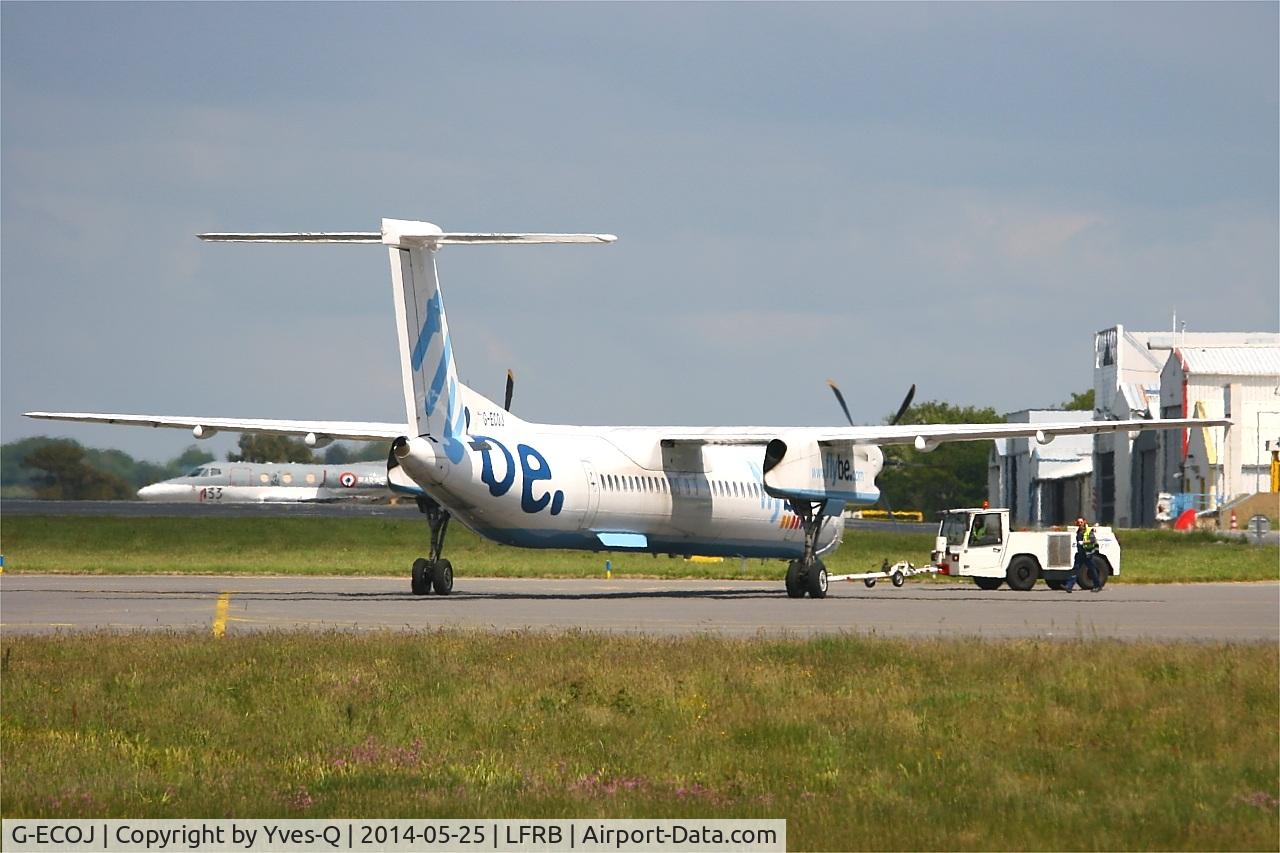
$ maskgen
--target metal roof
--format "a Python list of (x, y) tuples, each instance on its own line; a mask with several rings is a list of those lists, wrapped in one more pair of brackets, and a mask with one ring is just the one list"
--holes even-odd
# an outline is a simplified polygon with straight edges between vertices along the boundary
[(1256, 347), (1178, 347), (1174, 352), (1188, 374), (1199, 374), (1237, 376), (1280, 376), (1280, 346), (1260, 346)]

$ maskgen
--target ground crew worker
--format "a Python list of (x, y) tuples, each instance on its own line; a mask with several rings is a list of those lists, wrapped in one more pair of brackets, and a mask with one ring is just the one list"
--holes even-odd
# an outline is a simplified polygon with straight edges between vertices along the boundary
[(1100, 592), (1102, 584), (1099, 570), (1093, 557), (1098, 550), (1095, 528), (1087, 523), (1083, 517), (1076, 519), (1076, 549), (1072, 575), (1064, 582), (1064, 589), (1071, 594), (1078, 575), (1079, 567), (1083, 564), (1086, 569), (1086, 575), (1092, 585), (1092, 592)]

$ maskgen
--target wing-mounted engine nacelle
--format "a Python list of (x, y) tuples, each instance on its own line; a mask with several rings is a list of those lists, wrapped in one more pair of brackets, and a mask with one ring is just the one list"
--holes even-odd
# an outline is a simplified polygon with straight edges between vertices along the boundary
[(883, 456), (879, 448), (873, 445), (856, 445), (850, 442), (820, 442), (797, 434), (773, 439), (766, 447), (763, 467), (765, 489), (771, 496), (784, 499), (823, 500), (827, 499), (851, 502), (873, 502), (880, 496), (874, 481), (883, 466)]

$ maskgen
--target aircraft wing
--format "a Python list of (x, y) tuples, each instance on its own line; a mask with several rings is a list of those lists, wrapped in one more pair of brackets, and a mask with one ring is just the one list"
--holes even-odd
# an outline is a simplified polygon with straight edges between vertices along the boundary
[(190, 429), (197, 438), (205, 438), (219, 431), (263, 433), (310, 438), (309, 444), (322, 440), (349, 440), (366, 441), (389, 440), (410, 434), (411, 430), (406, 424), (333, 421), (318, 421), (178, 416), (164, 416), (97, 413), (49, 412), (26, 412), (25, 417), (52, 420)]
[(845, 442), (862, 445), (912, 445), (921, 450), (930, 450), (943, 443), (1017, 437), (1034, 437), (1043, 444), (1060, 435), (1095, 434), (1113, 432), (1229, 426), (1232, 422), (1226, 418), (1192, 419), (1147, 419), (1070, 422), (953, 424), (861, 426), (837, 428), (676, 428), (661, 431), (663, 443), (669, 446), (679, 444), (767, 444), (770, 440), (784, 436), (799, 436), (816, 442)]

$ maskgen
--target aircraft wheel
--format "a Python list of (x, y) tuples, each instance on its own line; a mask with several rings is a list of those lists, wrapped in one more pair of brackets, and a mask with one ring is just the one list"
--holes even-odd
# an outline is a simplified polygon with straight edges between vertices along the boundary
[(899, 588), (903, 586), (905, 582), (905, 577), (901, 571), (897, 570), (892, 574), (891, 579), (894, 586)]
[(805, 582), (801, 575), (801, 566), (799, 560), (793, 560), (788, 565), (785, 583), (787, 595), (791, 598), (802, 598), (805, 594)]
[(814, 564), (810, 566), (807, 574), (806, 583), (810, 597), (815, 598), (826, 598), (828, 586), (828, 575), (824, 564), (819, 560), (815, 560)]
[(1023, 555), (1014, 558), (1009, 565), (1006, 576), (1006, 580), (1010, 588), (1019, 591), (1030, 591), (1034, 586), (1038, 576), (1038, 567), (1035, 561), (1030, 557)]
[(425, 558), (417, 558), (412, 565), (411, 578), (411, 590), (413, 595), (428, 595), (431, 590), (431, 579), (430, 564)]
[(981, 577), (975, 576), (973, 579), (976, 585), (982, 590), (991, 591), (998, 589), (1004, 582), (1004, 578)]
[(863, 582), (868, 589), (872, 588), (876, 585), (877, 579), (875, 578), (865, 578)]
[(440, 559), (434, 565), (431, 575), (431, 583), (437, 595), (449, 595), (453, 588), (453, 573), (451, 563), (446, 559)]

